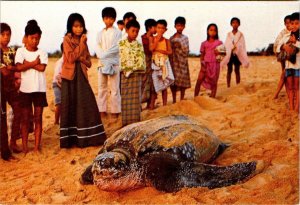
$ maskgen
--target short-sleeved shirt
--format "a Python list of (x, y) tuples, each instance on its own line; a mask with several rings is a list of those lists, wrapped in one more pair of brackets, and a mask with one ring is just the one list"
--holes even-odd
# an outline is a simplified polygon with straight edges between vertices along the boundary
[[(20, 91), (24, 93), (42, 92), (46, 92), (46, 81), (45, 72), (38, 71), (32, 68), (28, 69), (28, 70), (21, 72), (21, 82)], [(19, 48), (16, 53), (15, 60), (16, 65), (18, 63), (23, 64), (24, 60), (31, 62), (33, 61), (39, 56), (41, 64), (47, 64), (48, 62), (48, 57), (47, 53), (39, 49), (36, 51), (28, 51), (24, 46), (23, 48)]]

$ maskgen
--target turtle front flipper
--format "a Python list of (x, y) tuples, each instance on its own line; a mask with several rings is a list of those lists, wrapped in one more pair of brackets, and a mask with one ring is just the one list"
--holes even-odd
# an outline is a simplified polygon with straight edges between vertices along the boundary
[(82, 174), (80, 180), (81, 184), (87, 185), (88, 184), (93, 184), (93, 178), (92, 169), (92, 165), (89, 165), (86, 169)]
[(241, 163), (234, 164), (230, 166), (219, 166), (207, 164), (190, 162), (185, 162), (181, 164), (181, 169), (179, 173), (181, 183), (183, 187), (198, 187), (198, 186), (202, 187), (215, 188), (232, 185), (244, 180), (248, 178), (253, 175), (256, 169), (256, 161)]

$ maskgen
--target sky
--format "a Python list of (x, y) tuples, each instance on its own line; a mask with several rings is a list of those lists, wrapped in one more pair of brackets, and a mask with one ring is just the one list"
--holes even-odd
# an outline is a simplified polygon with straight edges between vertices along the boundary
[(191, 53), (199, 54), (200, 43), (206, 40), (206, 30), (209, 23), (216, 23), (218, 26), (220, 40), (224, 42), (226, 38), (226, 34), (231, 31), (230, 20), (233, 16), (241, 19), (241, 25), (239, 29), (244, 34), (246, 41), (246, 46), (248, 51), (253, 51), (267, 47), (269, 43), (273, 43), (276, 37), (284, 27), (283, 19), (287, 15), (299, 10), (299, 1), (197, 1), (0, 1), (1, 7), (1, 21), (10, 24), (12, 31), (12, 35), (10, 45), (22, 45), (22, 39), (27, 21), (32, 19), (36, 19), (43, 33), (39, 46), (43, 51), (52, 52), (59, 50), (65, 33), (68, 16), (72, 13), (79, 13), (84, 17), (88, 34), (88, 46), (92, 55), (94, 51), (97, 33), (104, 27), (101, 15), (102, 9), (106, 7), (114, 7), (117, 12), (116, 24), (117, 20), (122, 19), (124, 14), (129, 11), (134, 12), (141, 26), (139, 36), (145, 33), (144, 23), (146, 19), (153, 18), (157, 20), (164, 19), (168, 22), (168, 29), (164, 36), (168, 38), (175, 33), (174, 22), (175, 18), (179, 16), (184, 16), (187, 22), (184, 32), (189, 38)]

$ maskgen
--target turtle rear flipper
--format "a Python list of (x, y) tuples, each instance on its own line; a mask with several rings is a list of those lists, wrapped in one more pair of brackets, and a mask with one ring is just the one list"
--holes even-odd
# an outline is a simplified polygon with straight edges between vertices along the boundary
[(254, 161), (251, 162), (234, 164), (230, 166), (219, 166), (213, 165), (194, 162), (182, 162), (178, 159), (176, 155), (166, 152), (158, 152), (154, 153), (150, 153), (145, 156), (143, 161), (146, 162), (144, 165), (146, 173), (146, 177), (152, 186), (161, 191), (168, 192), (175, 192), (179, 190), (184, 187), (202, 187), (215, 188), (232, 185), (244, 180), (253, 175), (256, 169), (256, 162)]
[(81, 184), (85, 185), (89, 184), (93, 184), (93, 178), (92, 169), (92, 165), (89, 165), (84, 172), (85, 173), (82, 173), (80, 180)]
[(230, 166), (219, 166), (207, 164), (200, 163), (186, 162), (181, 165), (182, 168), (180, 172), (181, 180), (181, 184), (186, 187), (198, 187), (198, 186), (202, 187), (215, 188), (232, 185), (244, 180), (253, 175), (256, 169), (256, 161), (241, 163), (234, 164)]

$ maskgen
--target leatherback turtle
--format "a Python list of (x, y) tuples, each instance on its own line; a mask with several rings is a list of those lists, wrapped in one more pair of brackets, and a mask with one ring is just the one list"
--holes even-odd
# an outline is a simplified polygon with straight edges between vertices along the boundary
[(246, 179), (254, 174), (256, 167), (256, 162), (239, 163), (228, 166), (218, 166), (209, 164), (221, 154), (227, 146), (223, 143), (206, 127), (196, 120), (188, 116), (180, 115), (171, 115), (132, 124), (125, 127), (117, 131), (109, 138), (105, 141), (104, 145), (91, 165), (87, 167), (81, 177), (82, 184), (96, 184), (101, 190), (112, 191), (124, 191), (144, 186), (153, 186), (160, 191), (171, 192), (175, 192), (184, 187), (203, 187), (216, 188), (231, 185)]

